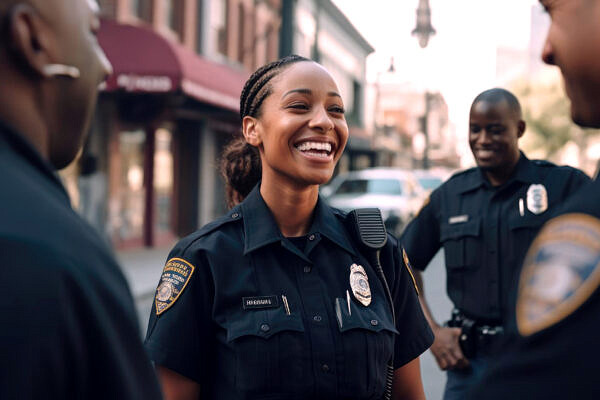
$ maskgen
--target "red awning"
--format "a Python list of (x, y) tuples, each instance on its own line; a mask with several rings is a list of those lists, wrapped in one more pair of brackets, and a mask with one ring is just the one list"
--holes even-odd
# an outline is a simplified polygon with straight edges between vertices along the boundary
[(147, 27), (120, 24), (114, 21), (103, 19), (98, 38), (101, 45), (113, 66), (114, 72), (107, 81), (104, 91), (124, 90), (130, 92), (165, 93), (179, 90), (200, 101), (235, 111), (239, 111), (239, 97), (245, 81), (249, 75), (232, 67), (207, 60), (179, 44), (172, 42)]

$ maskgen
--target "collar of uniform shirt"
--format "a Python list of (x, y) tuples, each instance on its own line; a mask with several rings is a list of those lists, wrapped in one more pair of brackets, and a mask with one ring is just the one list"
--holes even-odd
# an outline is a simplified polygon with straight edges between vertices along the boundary
[[(527, 183), (536, 183), (537, 176), (532, 169), (532, 164), (522, 151), (520, 151), (520, 157), (515, 168), (515, 170), (511, 177), (501, 186), (503, 187), (511, 181), (519, 181)], [(489, 185), (489, 183), (485, 177), (483, 171), (477, 167), (477, 173), (472, 173), (469, 180), (459, 191), (459, 193), (465, 193), (476, 189), (485, 185)]]
[[(246, 254), (274, 242), (281, 241), (283, 237), (271, 213), (259, 192), (260, 182), (254, 188), (247, 197), (241, 204), (242, 215), (244, 224), (245, 241), (244, 246), (244, 254)], [(355, 251), (346, 233), (346, 229), (341, 222), (335, 215), (333, 210), (324, 203), (320, 195), (314, 213), (314, 218), (310, 229), (309, 234), (317, 233), (328, 238), (328, 239), (355, 256)]]

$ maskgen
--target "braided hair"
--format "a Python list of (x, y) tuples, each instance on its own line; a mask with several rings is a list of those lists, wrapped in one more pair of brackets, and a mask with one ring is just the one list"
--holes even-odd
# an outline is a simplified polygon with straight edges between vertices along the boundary
[[(225, 181), (227, 206), (232, 207), (242, 201), (259, 181), (261, 177), (261, 167), (260, 156), (257, 148), (247, 143), (241, 135), (236, 137), (225, 147), (220, 160), (220, 171)], [(242, 120), (246, 116), (259, 117), (262, 104), (267, 97), (272, 93), (271, 81), (290, 65), (299, 62), (312, 61), (306, 58), (296, 55), (290, 55), (265, 65), (257, 69), (246, 82), (240, 95), (240, 116)]]

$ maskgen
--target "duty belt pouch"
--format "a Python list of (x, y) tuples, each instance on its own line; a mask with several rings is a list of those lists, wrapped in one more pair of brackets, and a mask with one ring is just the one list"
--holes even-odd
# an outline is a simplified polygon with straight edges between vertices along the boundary
[(461, 334), (459, 338), (459, 344), (463, 353), (467, 359), (471, 359), (476, 356), (477, 348), (478, 335), (476, 330), (475, 321), (468, 319), (464, 319), (462, 322), (462, 327)]

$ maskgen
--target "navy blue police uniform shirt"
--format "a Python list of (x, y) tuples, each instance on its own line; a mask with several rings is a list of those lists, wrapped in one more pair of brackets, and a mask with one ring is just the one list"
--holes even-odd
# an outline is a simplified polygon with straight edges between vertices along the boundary
[[(390, 237), (380, 258), (395, 302), (396, 322), (392, 320), (384, 289), (373, 268), (359, 252), (343, 226), (343, 215), (319, 200), (315, 209), (313, 223), (303, 245), (295, 246), (303, 239), (283, 237), (257, 186), (241, 204), (235, 207), (226, 215), (179, 242), (170, 254), (158, 286), (147, 333), (146, 348), (154, 362), (198, 382), (204, 395), (211, 399), (239, 399), (376, 398), (384, 392), (386, 367), (393, 350), (396, 369), (416, 358), (430, 346), (433, 336), (420, 308), (414, 282), (395, 239)], [(372, 300), (366, 307), (356, 299), (349, 281), (352, 264), (363, 266)]]
[(493, 187), (484, 175), (483, 171), (476, 167), (456, 174), (432, 193), (419, 213), (409, 224), (402, 235), (401, 241), (414, 268), (424, 270), (440, 248), (444, 248), (447, 277), (447, 289), (449, 297), (456, 307), (469, 317), (486, 323), (501, 324), (505, 322), (509, 290), (521, 265), (526, 252), (538, 231), (562, 202), (591, 179), (581, 171), (567, 166), (557, 166), (546, 161), (529, 160), (522, 152), (514, 172), (507, 182), (498, 187)]
[(153, 368), (143, 348), (133, 302), (128, 286), (105, 241), (72, 210), (68, 196), (53, 169), (28, 142), (9, 128), (0, 123), (0, 245), (0, 291), (2, 299), (0, 305), (0, 399), (161, 399), (160, 389)]
[(568, 199), (557, 215), (545, 225), (528, 252), (519, 279), (515, 305), (511, 313), (516, 329), (517, 338), (484, 376), (483, 380), (470, 396), (471, 399), (507, 399), (512, 398), (535, 399), (600, 399), (600, 382), (598, 378), (598, 362), (600, 355), (598, 336), (600, 329), (600, 210), (600, 181), (597, 179)]

